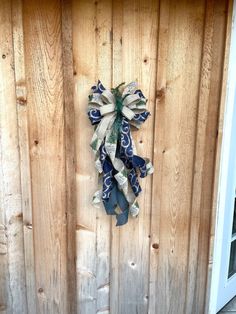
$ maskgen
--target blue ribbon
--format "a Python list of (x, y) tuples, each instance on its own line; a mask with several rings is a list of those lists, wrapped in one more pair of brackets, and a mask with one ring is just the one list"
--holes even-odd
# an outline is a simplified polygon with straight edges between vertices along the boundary
[[(118, 134), (115, 157), (121, 160), (125, 166), (127, 173), (128, 181), (133, 193), (136, 197), (140, 194), (141, 188), (138, 179), (139, 175), (142, 179), (149, 174), (149, 170), (147, 167), (147, 160), (146, 160), (139, 156), (134, 154), (134, 146), (132, 141), (130, 124), (134, 123), (137, 127), (138, 126), (145, 122), (150, 114), (146, 109), (142, 110), (134, 110), (135, 114), (130, 122), (121, 112), (124, 100), (130, 93), (124, 95), (120, 92), (120, 88), (111, 89), (116, 101), (116, 106), (117, 116), (115, 122)], [(108, 215), (116, 215), (117, 221), (116, 225), (120, 226), (128, 222), (129, 208), (130, 205), (126, 197), (120, 188), (115, 176), (118, 172), (114, 167), (105, 147), (105, 142), (106, 138), (104, 138), (99, 148), (99, 158), (102, 169), (102, 180), (103, 184), (102, 191), (102, 200), (106, 211)], [(99, 106), (90, 106), (88, 112), (88, 116), (91, 123), (96, 128), (102, 120), (103, 118), (100, 111)], [(97, 84), (90, 89), (92, 91), (89, 97), (89, 103), (90, 105), (94, 103), (94, 99), (102, 99), (102, 94), (106, 89), (99, 80)], [(141, 90), (135, 90), (132, 94), (137, 94), (141, 99), (145, 99)], [(116, 208), (121, 208), (119, 213)]]

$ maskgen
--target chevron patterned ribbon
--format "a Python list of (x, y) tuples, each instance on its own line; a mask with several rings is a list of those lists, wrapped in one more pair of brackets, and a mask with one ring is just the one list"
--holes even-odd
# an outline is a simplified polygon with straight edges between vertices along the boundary
[(142, 158), (137, 155), (135, 145), (131, 133), (131, 126), (139, 129), (143, 122), (147, 119), (150, 114), (146, 109), (147, 100), (144, 96), (141, 90), (137, 89), (137, 83), (133, 82), (124, 87), (124, 83), (110, 90), (106, 89), (99, 80), (96, 86), (92, 86), (88, 106), (88, 114), (91, 124), (95, 126), (95, 130), (90, 144), (95, 155), (95, 164), (96, 168), (99, 173), (99, 180), (101, 187), (94, 195), (93, 200), (93, 204), (97, 204), (102, 201), (108, 215), (116, 215), (117, 222), (116, 225), (120, 226), (128, 222), (129, 212), (134, 218), (138, 215), (139, 209), (137, 198), (141, 191), (138, 179), (138, 175), (142, 178), (153, 172), (153, 167), (151, 162), (146, 158)]

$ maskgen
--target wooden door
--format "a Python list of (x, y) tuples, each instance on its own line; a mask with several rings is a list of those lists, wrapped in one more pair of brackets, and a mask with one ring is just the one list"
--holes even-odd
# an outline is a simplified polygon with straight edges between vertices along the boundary
[[(0, 215), (0, 310), (7, 313), (73, 313), (92, 314), (96, 313), (129, 314), (203, 313), (206, 299), (206, 288), (209, 260), (210, 221), (212, 206), (212, 190), (222, 82), (227, 22), (231, 16), (231, 2), (227, 0), (60, 0), (2, 0), (0, 8), (0, 156), (1, 160), (0, 191), (1, 200)], [(130, 217), (128, 225), (117, 228), (114, 220), (107, 216), (103, 208), (94, 208), (91, 203), (92, 196), (98, 185), (92, 152), (89, 145), (93, 131), (86, 114), (88, 93), (91, 87), (99, 78), (107, 88), (136, 79), (148, 100), (149, 119), (134, 136), (139, 155), (151, 157), (155, 168), (154, 176), (142, 180), (143, 192), (140, 197), (140, 215), (136, 220)]]

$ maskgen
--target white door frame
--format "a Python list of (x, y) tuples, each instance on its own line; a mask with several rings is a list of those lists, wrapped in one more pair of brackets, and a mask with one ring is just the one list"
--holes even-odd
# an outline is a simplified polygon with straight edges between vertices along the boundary
[(231, 38), (230, 45), (229, 58), (228, 73), (226, 89), (226, 101), (224, 117), (223, 136), (221, 150), (220, 164), (219, 179), (217, 201), (215, 228), (214, 250), (213, 255), (213, 261), (211, 282), (210, 289), (209, 314), (216, 314), (219, 282), (220, 278), (221, 260), (222, 255), (224, 228), (224, 218), (226, 214), (226, 203), (227, 175), (229, 163), (231, 137), (231, 133), (233, 120), (234, 104), (234, 100), (236, 88), (236, 20), (235, 22), (236, 14), (236, 0), (234, 0), (233, 9)]

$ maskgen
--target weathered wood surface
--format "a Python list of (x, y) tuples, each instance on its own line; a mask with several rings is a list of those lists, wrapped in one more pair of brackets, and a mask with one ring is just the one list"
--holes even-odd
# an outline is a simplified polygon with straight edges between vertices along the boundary
[[(113, 27), (113, 35), (116, 39), (113, 49), (113, 54), (117, 57), (120, 53), (120, 59), (114, 61), (113, 76), (113, 85), (117, 86), (120, 82), (124, 82), (128, 83), (134, 80), (138, 81), (144, 93), (148, 99), (148, 108), (151, 113), (151, 117), (145, 123), (139, 132), (134, 132), (134, 141), (136, 142), (138, 152), (142, 155), (152, 157), (153, 145), (154, 110), (155, 98), (156, 65), (158, 5), (158, 1), (129, 1), (119, 4), (117, 4), (113, 11), (113, 16), (115, 20)], [(150, 176), (140, 181), (143, 191), (139, 199), (140, 211), (139, 219), (130, 219), (128, 225), (124, 228), (120, 228), (119, 233), (116, 232), (112, 240), (112, 251), (116, 252), (114, 258), (112, 257), (114, 268), (111, 269), (111, 275), (118, 283), (111, 291), (111, 296), (112, 300), (117, 299), (116, 303), (112, 304), (111, 313), (147, 313), (148, 309), (149, 293), (149, 258), (151, 203), (151, 185), (152, 177)]]
[(1, 264), (0, 287), (0, 310), (4, 313), (17, 313), (21, 312), (23, 313), (27, 311), (26, 296), (25, 267), (23, 237), (23, 218), (21, 201), (20, 162), (20, 158), (18, 146), (18, 134), (17, 119), (16, 96), (14, 70), (14, 57), (13, 53), (11, 4), (8, 0), (1, 1), (0, 18), (0, 113), (0, 162), (1, 166), (0, 183), (1, 198), (0, 217), (0, 260)]
[(12, 7), (13, 42), (14, 46), (14, 58), (15, 80), (18, 125), (19, 147), (20, 160), (21, 182), (22, 206), (23, 216), (24, 246), (25, 268), (27, 300), (27, 308), (29, 313), (35, 313), (36, 293), (34, 267), (34, 249), (32, 223), (32, 204), (30, 162), (29, 147), (28, 124), (28, 117), (27, 94), (26, 89), (25, 68), (23, 22), (23, 9), (21, 0), (14, 0)]
[(77, 219), (76, 231), (77, 251), (77, 296), (78, 312), (86, 314), (95, 313), (109, 313), (109, 297), (110, 285), (109, 281), (110, 241), (110, 217), (105, 215), (101, 208), (97, 209), (91, 204), (92, 197), (97, 187), (97, 177), (94, 166), (93, 156), (90, 149), (86, 149), (89, 145), (93, 131), (88, 120), (86, 110), (88, 95), (91, 83), (97, 81), (99, 76), (106, 86), (111, 86), (111, 2), (105, 1), (95, 3), (91, 1), (73, 1), (73, 41), (74, 63), (74, 85), (75, 91), (74, 95), (75, 113), (76, 161)]
[(76, 250), (75, 234), (76, 226), (76, 196), (75, 173), (75, 134), (74, 130), (75, 126), (74, 109), (74, 100), (73, 93), (74, 89), (73, 78), (73, 69), (72, 32), (72, 4), (70, 0), (63, 0), (61, 9), (62, 19), (62, 39), (63, 49), (62, 53), (63, 61), (63, 80), (64, 102), (64, 113), (65, 135), (65, 160), (66, 164), (65, 168), (66, 184), (66, 210), (65, 210), (67, 221), (67, 277), (68, 313), (72, 313), (76, 312)]
[[(0, 11), (0, 111), (1, 196), (0, 219), (0, 313), (30, 313), (132, 314), (203, 313), (207, 307), (206, 290), (208, 270), (209, 239), (213, 237), (211, 226), (214, 168), (216, 153), (217, 134), (219, 111), (222, 123), (223, 94), (221, 95), (222, 78), (227, 66), (225, 44), (230, 30), (225, 27), (232, 8), (227, 1), (147, 0), (116, 1), (106, 0), (30, 0), (2, 0)], [(99, 79), (108, 87), (137, 79), (148, 100), (148, 106), (151, 116), (134, 137), (139, 154), (152, 158), (155, 168), (155, 174), (141, 181), (143, 191), (139, 201), (141, 210), (138, 219), (130, 219), (127, 225), (117, 228), (113, 217), (108, 217), (102, 207), (94, 208), (90, 202), (97, 185), (97, 177), (89, 144), (93, 131), (86, 114), (87, 98), (90, 87)]]
[(31, 175), (33, 218), (32, 224), (34, 240), (35, 266), (36, 290), (37, 295), (36, 304), (37, 312), (44, 313), (67, 313), (67, 264), (66, 235), (66, 203), (65, 164), (65, 137), (63, 85), (62, 49), (61, 30), (61, 7), (59, 1), (24, 1), (24, 29), (25, 63), (27, 91), (28, 123)]
[(217, 215), (217, 209), (218, 189), (219, 179), (221, 151), (222, 147), (223, 131), (224, 116), (226, 101), (226, 96), (228, 81), (227, 82), (228, 74), (228, 70), (229, 54), (231, 35), (232, 20), (233, 6), (233, 0), (229, 0), (227, 9), (228, 13), (226, 17), (227, 21), (225, 25), (226, 29), (225, 30), (226, 35), (225, 39), (224, 56), (224, 60), (222, 66), (222, 79), (221, 88), (220, 105), (218, 117), (217, 141), (216, 145), (215, 160), (215, 166), (213, 182), (212, 208), (211, 219), (209, 229), (210, 227), (209, 252), (207, 276), (207, 284), (206, 293), (205, 297), (207, 301), (205, 303), (205, 313), (208, 313), (210, 308), (208, 300), (210, 296), (211, 290), (212, 268), (213, 264), (214, 242), (215, 238), (215, 230)]

